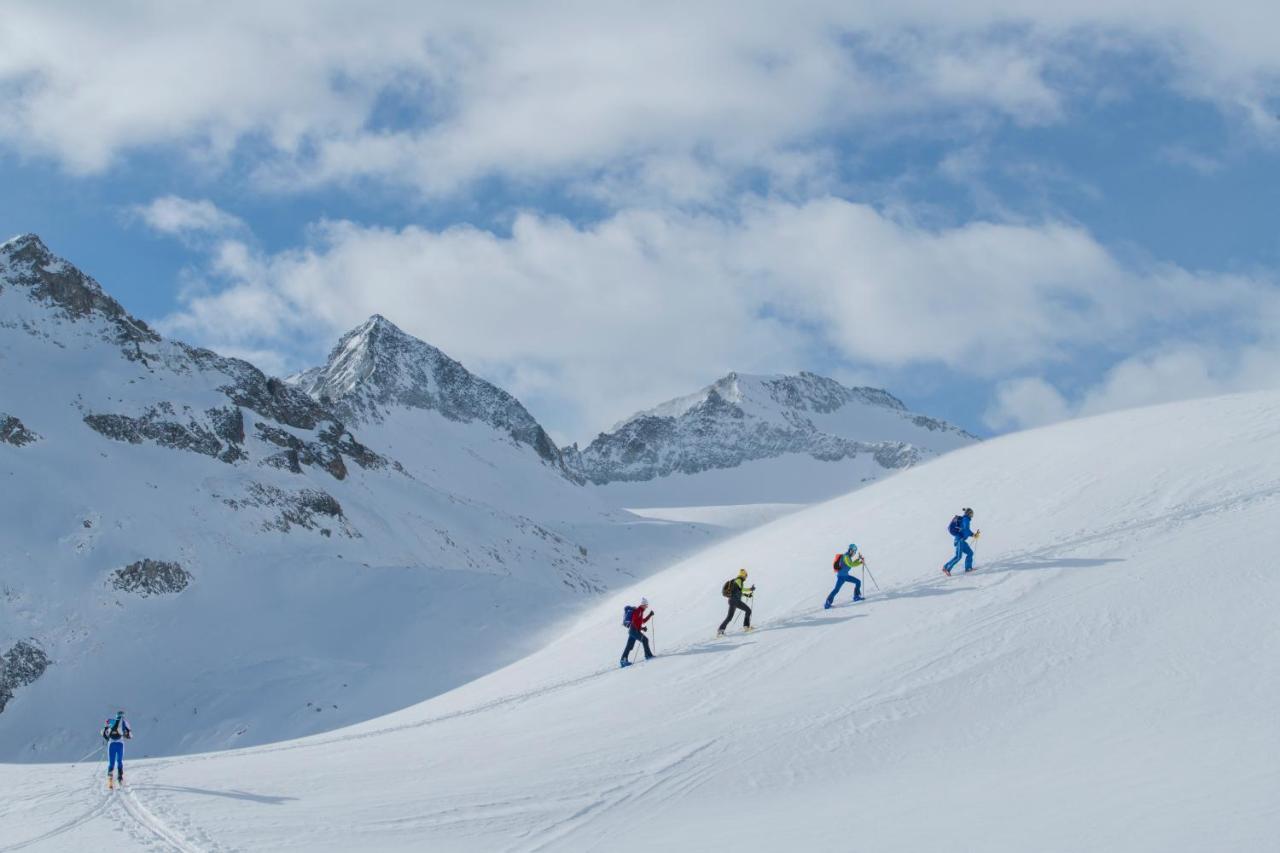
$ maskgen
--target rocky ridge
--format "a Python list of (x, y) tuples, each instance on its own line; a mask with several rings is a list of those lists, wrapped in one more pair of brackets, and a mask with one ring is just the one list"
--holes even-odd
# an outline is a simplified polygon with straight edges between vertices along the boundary
[[(792, 376), (759, 376), (731, 373), (696, 394), (676, 399), (632, 417), (599, 436), (583, 449), (573, 446), (565, 450), (567, 464), (588, 481), (600, 485), (622, 481), (644, 481), (676, 474), (694, 474), (709, 470), (735, 467), (750, 461), (777, 457), (786, 454), (803, 454), (825, 462), (869, 456), (883, 469), (898, 469), (912, 465), (937, 452), (929, 445), (933, 439), (952, 446), (978, 440), (946, 422), (909, 412), (901, 401), (882, 389), (845, 386), (832, 379), (805, 372)], [(877, 431), (894, 436), (877, 440), (870, 436)]]

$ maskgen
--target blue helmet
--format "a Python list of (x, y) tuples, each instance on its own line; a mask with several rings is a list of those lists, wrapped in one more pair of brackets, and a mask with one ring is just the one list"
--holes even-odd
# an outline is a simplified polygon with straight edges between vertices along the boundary
[(850, 543), (846, 553), (852, 554), (857, 553), (858, 549), (857, 545)]

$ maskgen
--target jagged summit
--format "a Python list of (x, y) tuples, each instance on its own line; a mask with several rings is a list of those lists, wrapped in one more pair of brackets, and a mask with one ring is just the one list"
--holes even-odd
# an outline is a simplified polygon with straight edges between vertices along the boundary
[(531, 446), (545, 461), (563, 467), (560, 451), (547, 433), (519, 401), (505, 391), (476, 376), (439, 349), (407, 333), (378, 313), (342, 337), (323, 366), (308, 370), (289, 379), (311, 396), (334, 406), (349, 422), (381, 422), (391, 409), (397, 407), (435, 411), (449, 419), (464, 422), (481, 422), (510, 435), (513, 440)]
[(671, 400), (639, 413), (616, 425), (614, 430), (635, 419), (649, 416), (678, 417), (716, 395), (724, 402), (737, 405), (749, 404), (769, 409), (819, 413), (830, 413), (851, 402), (858, 402), (904, 412), (906, 405), (885, 390), (871, 387), (846, 387), (835, 380), (805, 371), (795, 375), (775, 375), (745, 374), (734, 371), (694, 393)]
[(0, 253), (9, 252), (12, 247), (22, 247), (34, 245), (47, 252), (47, 248), (40, 237), (36, 234), (32, 232), (28, 232), (10, 238), (0, 243)]
[(159, 337), (147, 324), (131, 315), (94, 280), (67, 261), (53, 254), (38, 235), (27, 233), (0, 243), (0, 292), (8, 285), (26, 290), (30, 298), (37, 302), (56, 307), (65, 318), (76, 320), (96, 316), (108, 323), (117, 342), (134, 344), (159, 341)]
[(635, 415), (593, 440), (585, 449), (569, 448), (566, 458), (586, 479), (601, 485), (618, 481), (645, 481), (677, 473), (692, 474), (713, 469), (733, 468), (751, 461), (772, 458), (791, 453), (804, 454), (821, 461), (834, 461), (868, 455), (883, 469), (903, 468), (934, 454), (975, 441), (975, 437), (943, 421), (911, 413), (901, 401), (882, 389), (845, 386), (835, 380), (805, 371), (795, 375), (757, 375), (732, 372), (695, 393), (672, 400)]

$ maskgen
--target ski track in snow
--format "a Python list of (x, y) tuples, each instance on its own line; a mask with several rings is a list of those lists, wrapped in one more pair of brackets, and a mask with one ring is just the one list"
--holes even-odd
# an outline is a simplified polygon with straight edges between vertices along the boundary
[[(597, 797), (565, 818), (554, 820), (527, 833), (525, 842), (508, 848), (509, 853), (536, 853), (564, 840), (573, 833), (612, 810), (629, 806), (648, 806), (643, 801), (656, 791), (662, 791), (674, 784), (679, 785), (683, 777), (687, 776), (691, 759), (715, 745), (718, 739), (711, 739), (682, 750), (656, 766), (649, 765), (642, 769), (632, 770), (622, 777), (624, 781), (604, 789)], [(659, 799), (666, 800), (670, 794)]]
[[(88, 784), (78, 796), (92, 801), (93, 805), (82, 813), (36, 836), (0, 847), (0, 853), (31, 849), (78, 829), (85, 828), (97, 819), (105, 817), (120, 830), (144, 848), (175, 850), (181, 853), (205, 853), (205, 848), (196, 846), (145, 805), (131, 786), (118, 786), (113, 789), (106, 788), (102, 775), (94, 771)], [(37, 798), (41, 801), (64, 798), (55, 792)], [(222, 849), (215, 845), (210, 849)]]
[(143, 805), (131, 788), (125, 787), (114, 792), (123, 810), (133, 822), (167, 847), (185, 853), (203, 853), (202, 849), (191, 844), (177, 832)]
[[(86, 811), (67, 821), (35, 837), (9, 845), (0, 848), (0, 853), (28, 849), (37, 844), (47, 841), (83, 826), (107, 812), (111, 804), (110, 796), (102, 793), (97, 784), (91, 784), (88, 794), (92, 799), (96, 794), (96, 803)], [(40, 799), (44, 800), (56, 798), (58, 794), (50, 794)]]

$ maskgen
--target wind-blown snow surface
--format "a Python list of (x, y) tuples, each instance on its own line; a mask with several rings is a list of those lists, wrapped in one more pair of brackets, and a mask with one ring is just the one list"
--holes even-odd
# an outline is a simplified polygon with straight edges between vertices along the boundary
[[(1260, 393), (1126, 412), (992, 440), (715, 546), (590, 612), (541, 652), (450, 693), (396, 714), (327, 735), (248, 750), (132, 763), (127, 794), (105, 792), (99, 766), (5, 766), (0, 774), (2, 849), (148, 848), (308, 850), (575, 850), (1180, 851), (1273, 849), (1280, 830), (1280, 656), (1276, 656), (1280, 577), (1269, 562), (1280, 505), (1280, 395)], [(831, 555), (851, 539), (863, 546), (881, 588), (866, 603), (822, 611)], [(620, 606), (643, 591), (654, 602), (658, 659), (620, 672)], [(711, 640), (723, 608), (718, 586), (741, 565), (759, 585), (757, 633)], [(950, 551), (945, 522), (962, 504), (976, 507), (978, 573), (947, 580), (937, 570)], [(85, 751), (94, 746), (93, 719), (85, 719)], [(136, 750), (149, 734), (138, 715)]]

